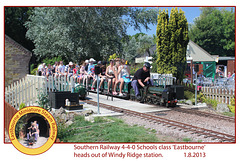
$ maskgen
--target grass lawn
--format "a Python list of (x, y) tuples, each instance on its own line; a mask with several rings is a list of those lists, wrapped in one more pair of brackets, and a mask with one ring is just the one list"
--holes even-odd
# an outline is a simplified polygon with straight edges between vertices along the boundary
[(83, 116), (76, 116), (75, 119), (74, 123), (67, 127), (64, 125), (60, 123), (58, 123), (58, 133), (57, 138), (64, 142), (160, 142), (156, 136), (155, 134), (156, 130), (145, 129), (144, 127), (140, 127), (136, 125), (134, 126), (130, 126), (125, 123), (121, 120), (113, 117), (98, 117), (94, 118), (94, 123), (87, 121), (85, 121)]

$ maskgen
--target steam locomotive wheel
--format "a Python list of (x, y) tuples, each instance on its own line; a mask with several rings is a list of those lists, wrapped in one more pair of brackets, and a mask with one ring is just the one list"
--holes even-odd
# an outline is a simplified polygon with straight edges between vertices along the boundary
[(146, 97), (145, 102), (149, 103), (153, 103), (152, 102), (151, 98), (147, 98)]

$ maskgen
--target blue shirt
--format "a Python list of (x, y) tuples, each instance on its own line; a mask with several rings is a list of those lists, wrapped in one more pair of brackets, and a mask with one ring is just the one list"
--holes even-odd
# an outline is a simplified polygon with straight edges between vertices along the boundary
[(92, 65), (90, 64), (88, 65), (88, 69), (87, 73), (89, 74), (93, 74), (94, 67), (93, 63)]

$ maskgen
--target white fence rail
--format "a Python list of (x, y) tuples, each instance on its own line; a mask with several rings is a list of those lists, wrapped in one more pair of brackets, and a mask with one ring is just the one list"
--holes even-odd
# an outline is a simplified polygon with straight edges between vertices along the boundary
[(207, 98), (217, 100), (219, 102), (228, 104), (232, 103), (230, 101), (235, 95), (235, 90), (233, 89), (220, 88), (212, 87), (202, 87), (202, 91), (203, 93)]
[(45, 92), (47, 95), (47, 92), (58, 91), (72, 91), (75, 86), (75, 81), (73, 78), (61, 77), (48, 77), (48, 80), (45, 76), (41, 76), (27, 75), (26, 77), (12, 84), (5, 88), (5, 101), (12, 105), (13, 107), (18, 108), (19, 108), (20, 104), (24, 102), (26, 106), (37, 105), (38, 96), (39, 92)]
[(5, 101), (12, 105), (13, 107), (18, 108), (21, 103), (25, 103), (25, 105), (34, 105), (36, 102), (37, 98), (38, 90), (44, 90), (45, 88), (45, 86), (46, 78), (42, 76), (37, 76), (27, 75), (26, 77), (12, 84), (5, 88)]
[(46, 89), (48, 92), (55, 91), (72, 91), (75, 86), (75, 79), (72, 77), (55, 77), (52, 76), (48, 77), (48, 79), (46, 83)]

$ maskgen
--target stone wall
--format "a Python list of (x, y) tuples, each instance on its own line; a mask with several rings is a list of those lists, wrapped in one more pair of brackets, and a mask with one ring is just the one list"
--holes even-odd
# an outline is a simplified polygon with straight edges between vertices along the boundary
[(5, 36), (5, 87), (20, 79), (25, 77), (29, 72), (29, 64), (30, 58), (31, 60), (32, 53), (26, 49), (16, 42), (6, 35)]

